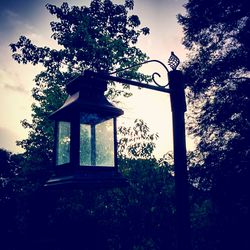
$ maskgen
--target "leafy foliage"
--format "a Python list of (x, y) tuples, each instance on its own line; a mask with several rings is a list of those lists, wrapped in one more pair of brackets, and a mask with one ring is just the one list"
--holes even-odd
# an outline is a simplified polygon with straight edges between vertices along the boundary
[(144, 59), (145, 55), (139, 49), (134, 46), (141, 34), (145, 35), (149, 33), (149, 28), (144, 28), (138, 29), (140, 21), (137, 15), (128, 16), (128, 11), (133, 9), (133, 0), (125, 1), (124, 5), (113, 4), (110, 0), (92, 0), (89, 7), (84, 6), (80, 7), (76, 6), (69, 7), (68, 3), (63, 3), (61, 7), (49, 4), (45, 5), (52, 16), (56, 16), (59, 21), (51, 21), (52, 38), (56, 40), (60, 47), (58, 50), (45, 47), (39, 47), (33, 44), (28, 38), (21, 36), (18, 42), (10, 45), (13, 52), (13, 58), (20, 63), (31, 63), (35, 65), (39, 63), (43, 65), (49, 72), (55, 72), (64, 67), (65, 64), (67, 70), (72, 71), (81, 72), (86, 69), (90, 69), (98, 71), (112, 71), (119, 67), (124, 67)]
[[(19, 173), (19, 178), (24, 176), (24, 180), (20, 180), (22, 188), (22, 192), (14, 191), (15, 198), (6, 210), (5, 218), (9, 219), (0, 229), (11, 229), (3, 234), (6, 239), (2, 243), (6, 249), (31, 249), (35, 246), (39, 246), (39, 249), (53, 249), (64, 250), (72, 248), (93, 249), (165, 249), (166, 245), (170, 249), (176, 249), (175, 242), (175, 222), (174, 218), (175, 212), (174, 180), (167, 162), (162, 159), (160, 163), (150, 154), (152, 141), (140, 144), (142, 140), (139, 136), (134, 141), (130, 133), (131, 129), (127, 128), (127, 132), (123, 132), (123, 138), (128, 137), (127, 141), (123, 140), (122, 144), (128, 143), (132, 152), (137, 152), (135, 160), (124, 157), (119, 159), (119, 167), (129, 182), (129, 187), (123, 188), (88, 190), (72, 190), (44, 191), (40, 189), (27, 187), (30, 183), (32, 175)], [(149, 138), (151, 134), (148, 129), (142, 129), (140, 132), (143, 138)], [(148, 128), (141, 120), (135, 123), (135, 132), (139, 127)], [(133, 145), (130, 145), (129, 141), (133, 141)], [(126, 144), (121, 147), (127, 148)], [(11, 237), (12, 241), (8, 241)]]
[(0, 212), (1, 210), (0, 217), (1, 222), (0, 227), (0, 231), (1, 243), (4, 248), (10, 239), (12, 234), (16, 229), (16, 218), (15, 216), (17, 211), (16, 200), (16, 194), (20, 191), (17, 179), (20, 173), (21, 169), (22, 155), (16, 155), (9, 152), (3, 149), (0, 149)]
[(14, 187), (13, 179), (20, 173), (20, 163), (22, 159), (22, 156), (13, 154), (3, 149), (0, 149), (0, 203), (6, 201), (10, 199), (13, 193)]
[[(145, 60), (146, 55), (139, 49), (135, 45), (140, 35), (146, 35), (150, 32), (148, 28), (139, 28), (140, 22), (138, 16), (128, 14), (133, 8), (133, 0), (126, 0), (124, 4), (114, 4), (109, 0), (92, 0), (89, 7), (85, 6), (80, 7), (76, 6), (70, 7), (67, 3), (63, 3), (60, 7), (47, 3), (46, 7), (51, 15), (55, 16), (57, 20), (51, 22), (52, 37), (58, 44), (58, 48), (40, 47), (32, 43), (30, 39), (24, 36), (19, 37), (18, 42), (10, 44), (13, 54), (13, 58), (19, 63), (30, 63), (34, 65), (40, 64), (44, 67), (44, 71), (37, 75), (35, 80), (36, 85), (33, 89), (33, 95), (35, 102), (32, 106), (32, 121), (23, 120), (22, 125), (30, 131), (28, 138), (17, 143), (25, 149), (25, 154), (27, 161), (27, 171), (32, 174), (40, 170), (42, 171), (50, 169), (52, 157), (53, 139), (53, 123), (48, 118), (50, 114), (61, 106), (66, 97), (65, 90), (65, 85), (71, 79), (85, 70), (90, 69), (96, 71), (112, 71), (119, 68), (123, 68)], [(128, 86), (124, 86), (124, 91), (116, 91), (114, 87), (110, 87), (108, 95), (113, 98), (121, 94), (129, 97)], [(148, 78), (137, 72), (137, 67), (128, 74), (129, 77), (140, 79)]]
[(250, 115), (249, 111), (250, 89), (249, 69), (250, 51), (249, 44), (250, 24), (248, 1), (234, 1), (228, 0), (214, 1), (190, 0), (186, 5), (187, 15), (179, 15), (178, 19), (184, 30), (184, 44), (190, 51), (190, 58), (184, 67), (186, 72), (189, 91), (189, 104), (190, 114), (188, 118), (189, 122), (189, 131), (198, 141), (198, 150), (194, 154), (195, 158), (190, 169), (191, 177), (194, 184), (201, 189), (209, 191), (213, 202), (213, 215), (218, 219), (212, 227), (219, 237), (213, 241), (214, 245), (209, 249), (248, 249), (250, 244), (244, 231), (237, 229), (244, 228), (245, 222), (249, 216), (249, 193), (250, 139)]
[(149, 134), (149, 129), (148, 127), (143, 120), (137, 119), (134, 122), (134, 127), (119, 127), (118, 130), (118, 138), (119, 136), (118, 145), (118, 154), (120, 158), (141, 159), (149, 159), (153, 157), (153, 151), (155, 147), (155, 145), (154, 141), (158, 138), (158, 134)]

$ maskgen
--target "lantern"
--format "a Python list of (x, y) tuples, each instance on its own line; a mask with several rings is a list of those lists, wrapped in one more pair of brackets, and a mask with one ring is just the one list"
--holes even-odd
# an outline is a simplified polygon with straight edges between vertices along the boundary
[(126, 179), (118, 172), (117, 163), (117, 125), (116, 121), (117, 117), (123, 114), (122, 110), (116, 107), (107, 100), (104, 93), (107, 89), (107, 82), (103, 80), (92, 77), (89, 71), (85, 71), (84, 74), (74, 79), (67, 85), (66, 90), (69, 95), (63, 106), (53, 113), (51, 117), (55, 122), (55, 148), (54, 152), (55, 172), (51, 179), (49, 179), (45, 185), (47, 187), (71, 187), (76, 188), (111, 187), (128, 185)]

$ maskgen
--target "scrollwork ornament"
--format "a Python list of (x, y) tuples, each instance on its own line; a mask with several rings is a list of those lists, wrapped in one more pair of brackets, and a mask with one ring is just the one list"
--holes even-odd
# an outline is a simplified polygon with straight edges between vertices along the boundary
[[(166, 71), (168, 75), (169, 71), (165, 64), (158, 60), (149, 60), (138, 64), (133, 65), (129, 67), (125, 68), (109, 73), (111, 75), (124, 71), (128, 70), (135, 67), (141, 66), (145, 64), (153, 62), (158, 63), (163, 66), (163, 67)], [(152, 80), (154, 83), (155, 84), (159, 87), (160, 87), (164, 88), (168, 86), (168, 83), (164, 85), (162, 85), (157, 82), (155, 78), (156, 76), (160, 78), (163, 77), (158, 72), (154, 72), (151, 76)], [(168, 78), (168, 77), (169, 76), (165, 77)]]

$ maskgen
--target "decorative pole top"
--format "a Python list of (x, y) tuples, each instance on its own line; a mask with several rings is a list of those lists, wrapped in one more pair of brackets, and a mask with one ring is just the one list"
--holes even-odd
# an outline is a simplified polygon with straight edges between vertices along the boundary
[(176, 70), (180, 63), (180, 61), (178, 57), (173, 53), (175, 52), (171, 52), (171, 54), (168, 60), (168, 64), (171, 68), (172, 70)]

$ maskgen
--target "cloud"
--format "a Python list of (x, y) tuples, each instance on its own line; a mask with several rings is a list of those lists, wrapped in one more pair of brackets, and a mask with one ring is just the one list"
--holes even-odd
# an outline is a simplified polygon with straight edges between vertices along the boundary
[(0, 68), (0, 87), (21, 93), (28, 94), (29, 92), (23, 85), (23, 84), (20, 79), (19, 75), (15, 74), (12, 73), (5, 70), (1, 70)]
[(12, 90), (18, 92), (26, 94), (30, 93), (20, 85), (15, 86), (8, 84), (4, 84), (4, 88)]
[(19, 16), (18, 13), (15, 12), (11, 10), (7, 9), (5, 9), (2, 13), (2, 14), (6, 19), (6, 17), (10, 19), (13, 18), (17, 18)]
[(19, 15), (18, 14), (18, 13), (8, 9), (4, 9), (1, 13), (1, 19), (3, 20), (1, 20), (4, 25), (5, 23), (5, 26), (13, 26), (17, 27), (15, 26), (20, 25), (24, 22), (22, 22)]
[(19, 153), (23, 151), (21, 148), (16, 145), (16, 141), (18, 140), (17, 136), (18, 137), (15, 133), (7, 128), (3, 127), (0, 127), (0, 148), (3, 148), (7, 150), (16, 153), (20, 152)]
[(20, 31), (24, 31), (27, 30), (29, 31), (34, 29), (33, 25), (28, 21), (26, 17), (21, 15), (17, 12), (9, 9), (3, 9), (0, 13), (0, 21), (1, 25), (0, 27), (1, 39), (2, 41), (0, 42), (7, 41), (8, 41), (10, 37), (16, 36), (17, 33), (18, 35)]

